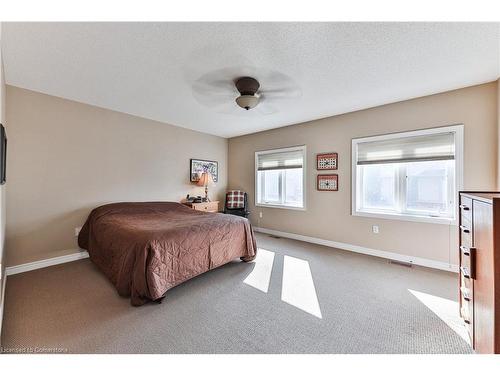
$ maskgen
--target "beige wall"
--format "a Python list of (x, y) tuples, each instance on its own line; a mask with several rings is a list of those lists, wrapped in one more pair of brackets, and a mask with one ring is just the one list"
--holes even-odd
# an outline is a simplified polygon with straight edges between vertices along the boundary
[[(123, 200), (179, 200), (187, 194), (202, 194), (202, 189), (189, 184), (189, 157), (219, 160), (220, 181), (212, 191), (212, 198), (222, 199), (227, 179), (228, 141), (221, 138), (14, 87), (7, 86), (6, 102), (9, 145), (8, 154), (7, 227), (6, 239), (7, 265), (14, 265), (74, 252), (77, 247), (74, 228), (82, 225), (87, 214), (94, 207), (104, 203)], [(257, 226), (456, 264), (456, 228), (443, 225), (354, 217), (350, 215), (351, 138), (461, 123), (465, 124), (465, 189), (495, 189), (497, 179), (497, 136), (500, 126), (498, 112), (499, 88), (497, 82), (486, 84), (273, 130), (229, 139), (229, 187), (249, 191), (253, 224)], [(306, 143), (308, 152), (307, 211), (299, 211), (254, 207), (254, 151)], [(339, 151), (339, 192), (316, 192), (315, 187), (315, 154), (323, 151)], [(372, 224), (380, 225), (380, 234), (371, 234)], [(5, 195), (5, 184), (1, 189)], [(261, 210), (263, 218), (257, 216)]]
[(211, 191), (211, 197), (222, 199), (227, 183), (227, 143), (226, 139), (75, 102), (14, 87), (7, 86), (6, 115), (9, 126), (7, 216), (6, 248), (8, 265), (14, 265), (74, 252), (77, 247), (74, 228), (82, 225), (90, 210), (104, 203), (120, 201), (179, 201), (187, 194), (203, 194), (203, 189), (189, 183), (189, 158), (216, 159), (219, 163), (219, 182)]
[[(374, 108), (235, 138), (229, 139), (229, 188), (243, 189), (250, 194), (251, 220), (255, 226), (345, 243), (453, 264), (458, 263), (456, 250), (457, 234), (456, 226), (355, 217), (351, 216), (351, 138), (463, 123), (465, 127), (465, 152), (464, 181), (466, 189), (492, 189), (496, 188), (497, 170), (497, 82), (486, 84)], [(258, 207), (254, 206), (254, 151), (302, 144), (307, 145), (307, 210), (303, 211)], [(339, 192), (317, 192), (316, 187), (315, 153), (334, 151), (339, 153)], [(373, 234), (371, 227), (374, 223), (380, 226), (380, 234)], [(259, 218), (260, 211), (264, 217)]]

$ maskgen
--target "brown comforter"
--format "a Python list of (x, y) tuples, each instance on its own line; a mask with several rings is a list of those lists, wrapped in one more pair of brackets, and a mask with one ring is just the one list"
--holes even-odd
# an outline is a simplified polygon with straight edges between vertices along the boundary
[(92, 211), (79, 234), (78, 243), (80, 247), (88, 250), (91, 260), (100, 268), (116, 287), (121, 296), (131, 296), (132, 305), (141, 305), (148, 301), (161, 299), (169, 289), (193, 277), (224, 264), (238, 257), (245, 261), (253, 260), (256, 255), (256, 242), (249, 220), (237, 216), (196, 211), (181, 204), (172, 202), (146, 202), (144, 203), (120, 203), (108, 204), (97, 208)]

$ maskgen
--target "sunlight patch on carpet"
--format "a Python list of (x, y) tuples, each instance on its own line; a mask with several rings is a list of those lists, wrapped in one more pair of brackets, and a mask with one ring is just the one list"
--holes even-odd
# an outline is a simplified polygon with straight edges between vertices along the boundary
[(271, 276), (274, 260), (275, 254), (274, 252), (258, 248), (257, 256), (254, 261), (255, 265), (251, 273), (245, 278), (244, 283), (264, 292), (267, 293), (268, 291)]
[(409, 289), (407, 290), (427, 307), (455, 332), (467, 342), (469, 342), (469, 338), (463, 321), (459, 315), (459, 303), (454, 301), (433, 295)]
[(319, 318), (323, 318), (321, 312), (312, 275), (308, 261), (285, 255), (283, 269), (282, 292), (281, 299), (285, 302)]

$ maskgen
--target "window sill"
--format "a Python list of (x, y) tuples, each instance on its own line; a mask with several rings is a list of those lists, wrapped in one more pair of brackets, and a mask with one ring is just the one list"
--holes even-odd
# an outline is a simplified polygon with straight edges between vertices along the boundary
[(288, 206), (284, 205), (274, 204), (256, 203), (255, 206), (260, 207), (272, 208), (285, 209), (293, 210), (304, 211), (306, 210), (305, 207)]
[(368, 217), (373, 218), (378, 218), (392, 220), (407, 221), (416, 222), (429, 223), (449, 225), (457, 225), (456, 219), (439, 217), (423, 216), (403, 214), (391, 213), (381, 213), (358, 211), (353, 211), (352, 216)]

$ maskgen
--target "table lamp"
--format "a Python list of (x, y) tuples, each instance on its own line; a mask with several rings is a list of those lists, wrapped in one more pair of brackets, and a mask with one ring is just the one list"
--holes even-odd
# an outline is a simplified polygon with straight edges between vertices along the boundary
[(205, 200), (208, 201), (209, 201), (208, 194), (208, 186), (214, 184), (213, 178), (209, 172), (203, 172), (200, 177), (200, 178), (197, 183), (198, 186), (204, 186), (205, 188)]

